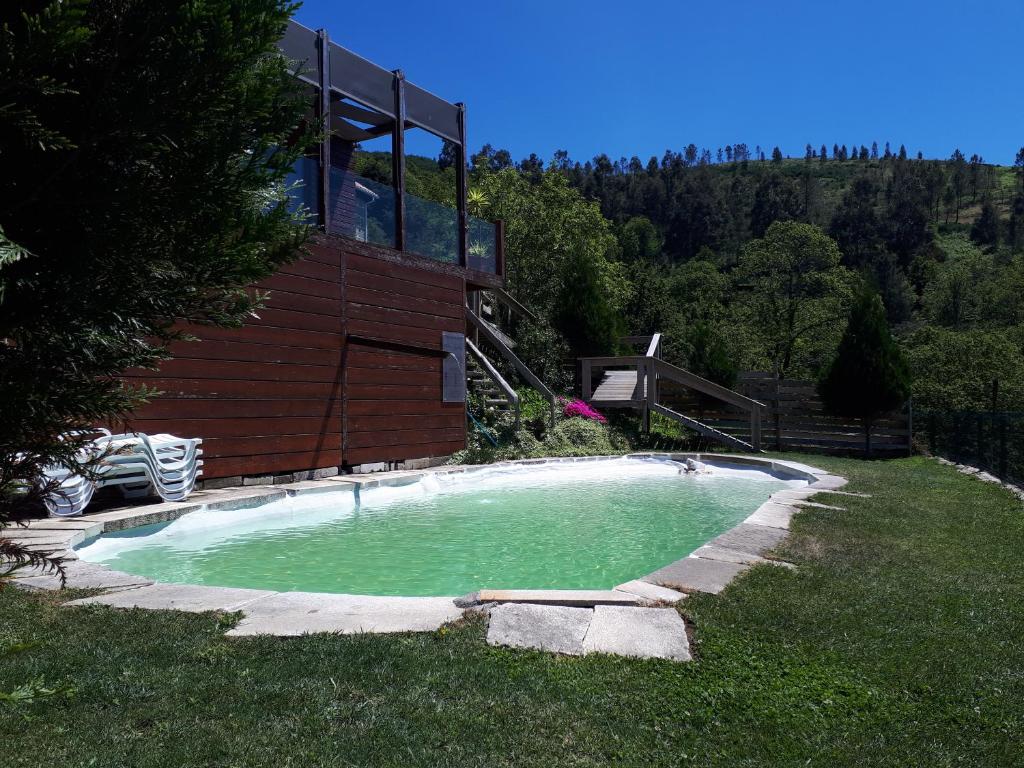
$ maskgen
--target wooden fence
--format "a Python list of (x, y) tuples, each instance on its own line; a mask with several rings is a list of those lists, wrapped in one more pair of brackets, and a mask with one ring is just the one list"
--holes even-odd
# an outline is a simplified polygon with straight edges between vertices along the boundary
[[(864, 428), (857, 420), (833, 416), (827, 413), (812, 382), (790, 379), (779, 379), (766, 372), (745, 372), (740, 374), (734, 387), (736, 391), (765, 405), (762, 415), (762, 448), (769, 450), (798, 450), (837, 454), (856, 454), (864, 452)], [(737, 408), (701, 397), (690, 389), (665, 381), (661, 386), (660, 399), (673, 409), (691, 416), (706, 424), (729, 434), (741, 436), (749, 429), (749, 415)], [(912, 412), (909, 403), (906, 407), (877, 420), (871, 432), (872, 453), (881, 456), (908, 455), (911, 450)]]

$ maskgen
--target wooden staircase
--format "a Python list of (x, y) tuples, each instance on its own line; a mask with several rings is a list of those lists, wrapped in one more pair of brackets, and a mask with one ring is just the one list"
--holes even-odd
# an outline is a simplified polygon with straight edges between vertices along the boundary
[[(629, 408), (642, 412), (644, 430), (649, 430), (651, 411), (676, 422), (708, 439), (733, 449), (752, 452), (761, 451), (761, 412), (764, 404), (661, 360), (661, 333), (648, 337), (627, 337), (622, 343), (647, 345), (645, 354), (632, 356), (580, 358), (583, 399), (597, 407), (608, 408)], [(705, 397), (725, 402), (749, 413), (749, 439), (745, 440), (736, 435), (727, 433), (675, 409), (672, 399), (663, 397), (663, 386), (669, 383), (688, 388)], [(597, 386), (593, 386), (595, 374), (600, 376)]]
[[(515, 343), (499, 326), (499, 304), (518, 314), (533, 317), (529, 311), (513, 298), (500, 289), (493, 288), (486, 291), (474, 291), (465, 309), (467, 332), (466, 336), (467, 360), (474, 360), (477, 368), (482, 374), (481, 391), (486, 393), (488, 405), (500, 409), (503, 398), (515, 414), (517, 429), (520, 421), (518, 396), (513, 388), (503, 377), (482, 350), (483, 342), (487, 344), (488, 352), (495, 352), (507, 362), (519, 377), (548, 401), (550, 422), (553, 427), (555, 420), (556, 396), (528, 367), (514, 352)], [(474, 384), (468, 373), (470, 368), (467, 363), (467, 385)]]
[(472, 352), (466, 359), (466, 367), (467, 389), (482, 398), (485, 408), (489, 412), (508, 412), (517, 410), (518, 406), (513, 392), (510, 394), (504, 391), (482, 366)]

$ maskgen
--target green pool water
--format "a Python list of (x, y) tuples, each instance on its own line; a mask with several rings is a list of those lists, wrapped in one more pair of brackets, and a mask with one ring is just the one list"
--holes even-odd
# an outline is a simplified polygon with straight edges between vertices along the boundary
[(759, 472), (712, 469), (708, 475), (680, 474), (676, 464), (615, 460), (563, 465), (526, 466), (423, 481), (406, 487), (364, 490), (357, 504), (353, 494), (341, 492), (300, 496), (248, 510), (194, 512), (172, 523), (102, 536), (79, 552), (81, 558), (161, 581), (264, 589), (387, 595), (459, 595), (481, 588), (607, 588), (646, 574), (685, 555), (748, 516), (768, 495), (790, 483)]

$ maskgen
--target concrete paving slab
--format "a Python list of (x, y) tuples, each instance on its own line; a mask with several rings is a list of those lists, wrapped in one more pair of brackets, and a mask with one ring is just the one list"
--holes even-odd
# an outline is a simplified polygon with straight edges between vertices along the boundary
[(103, 522), (93, 520), (88, 516), (74, 518), (46, 518), (30, 521), (26, 530), (80, 531), (84, 532), (86, 538), (101, 534), (103, 530)]
[(755, 512), (745, 519), (744, 523), (784, 529), (788, 529), (792, 518), (798, 511), (796, 507), (769, 501), (761, 505)]
[(583, 643), (584, 653), (605, 653), (640, 658), (657, 658), (688, 662), (691, 658), (684, 620), (674, 608), (656, 608), (609, 606), (597, 606)]
[(105, 605), (117, 608), (140, 608), (164, 610), (177, 610), (191, 612), (218, 611), (237, 611), (257, 600), (277, 594), (271, 591), (205, 586), (156, 583), (148, 586), (75, 600), (65, 604), (70, 606)]
[(643, 577), (644, 581), (682, 590), (706, 592), (716, 594), (720, 592), (739, 574), (748, 569), (749, 565), (692, 557), (687, 557)]
[(828, 474), (825, 470), (803, 463), (787, 460), (776, 459), (772, 461), (775, 465), (789, 468), (812, 475), (817, 475)]
[(583, 642), (594, 614), (594, 609), (559, 606), (544, 606), (525, 604), (504, 604), (491, 608), (487, 642), (491, 645), (533, 649), (580, 656), (584, 651)]
[(812, 488), (805, 487), (799, 488), (784, 489), (771, 494), (769, 500), (781, 503), (792, 503), (798, 500), (805, 500), (815, 495), (820, 492)]
[(851, 492), (833, 489), (827, 489), (822, 491), (822, 493), (861, 498), (872, 498), (871, 494), (856, 492)]
[(810, 487), (820, 490), (832, 490), (840, 488), (846, 485), (848, 481), (845, 478), (833, 475), (818, 475)]
[(83, 531), (70, 529), (58, 530), (48, 529), (13, 527), (8, 527), (0, 534), (0, 538), (21, 541), (51, 542), (58, 541), (66, 542), (68, 546), (73, 546), (86, 538)]
[(754, 554), (712, 545), (704, 545), (693, 552), (690, 557), (696, 557), (704, 559), (721, 561), (744, 565), (752, 565), (773, 562), (764, 558)]
[(640, 580), (633, 580), (619, 585), (614, 590), (625, 592), (636, 596), (647, 602), (677, 602), (686, 598), (687, 594)]
[(202, 505), (189, 503), (162, 503), (115, 510), (90, 515), (88, 519), (104, 524), (104, 532), (119, 531), (141, 526), (161, 523), (174, 520), (190, 512), (200, 509)]
[(762, 556), (769, 551), (773, 549), (787, 536), (787, 532), (782, 529), (766, 526), (741, 523), (728, 531), (711, 540), (708, 544), (719, 547)]
[(842, 507), (830, 505), (807, 501), (793, 501), (794, 506), (829, 510), (836, 511), (847, 511), (847, 509)]
[(384, 597), (295, 592), (277, 594), (252, 602), (243, 609), (245, 616), (237, 626), (225, 634), (229, 636), (269, 635), (290, 636), (322, 632), (350, 634), (366, 632), (370, 633), (434, 631), (444, 624), (461, 618), (462, 610), (448, 597)]
[(614, 590), (500, 590), (484, 589), (477, 592), (478, 603), (527, 603), (545, 605), (558, 605), (578, 607), (591, 607), (602, 604), (617, 605), (635, 605), (638, 601), (637, 597)]
[(46, 538), (30, 538), (22, 539), (12, 538), (11, 540), (28, 550), (33, 552), (52, 553), (67, 551), (72, 545), (67, 537), (48, 537)]
[(0, 539), (22, 540), (31, 539), (62, 539), (69, 540), (77, 534), (82, 534), (82, 531), (74, 529), (63, 529), (55, 530), (13, 525), (9, 525), (0, 529)]
[[(103, 566), (78, 560), (66, 562), (67, 587), (87, 589), (122, 589), (146, 586), (153, 584), (152, 580), (110, 569)], [(55, 590), (60, 588), (60, 582), (56, 575), (44, 573), (40, 570), (30, 572), (26, 571), (16, 579), (18, 586), (36, 589)]]

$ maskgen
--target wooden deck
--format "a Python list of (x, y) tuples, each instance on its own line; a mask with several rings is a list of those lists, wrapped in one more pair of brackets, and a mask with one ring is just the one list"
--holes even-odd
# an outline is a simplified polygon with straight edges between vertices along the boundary
[(646, 379), (641, 380), (638, 384), (638, 372), (635, 368), (631, 370), (611, 370), (605, 371), (603, 379), (593, 392), (591, 399), (592, 404), (605, 407), (632, 407), (642, 402), (646, 397)]
[[(649, 427), (650, 412), (658, 413), (709, 439), (732, 448), (747, 451), (760, 451), (761, 403), (668, 363), (660, 358), (660, 333), (649, 337), (633, 337), (623, 341), (647, 344), (646, 354), (618, 357), (581, 358), (582, 394), (584, 400), (596, 406), (606, 408), (629, 408), (641, 411), (645, 430)], [(663, 401), (661, 384), (686, 387), (702, 397), (718, 400), (746, 413), (749, 432), (743, 436), (731, 434), (683, 412), (671, 402)], [(597, 386), (593, 387), (594, 369), (601, 375)]]

